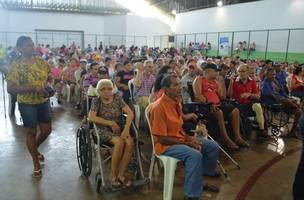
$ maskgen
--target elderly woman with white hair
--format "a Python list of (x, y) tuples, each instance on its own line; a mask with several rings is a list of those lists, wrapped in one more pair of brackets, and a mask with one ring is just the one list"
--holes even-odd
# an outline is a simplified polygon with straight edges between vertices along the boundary
[[(132, 185), (132, 181), (125, 178), (125, 173), (131, 158), (133, 150), (133, 140), (129, 133), (131, 124), (133, 119), (133, 112), (123, 100), (121, 96), (117, 93), (113, 92), (114, 85), (110, 80), (106, 79), (101, 79), (97, 85), (96, 91), (98, 95), (98, 98), (94, 99), (89, 113), (89, 120), (97, 125), (98, 133), (101, 139), (101, 143), (110, 143), (114, 145), (111, 164), (112, 178), (112, 187), (119, 187), (124, 186), (128, 187)], [(122, 116), (123, 112), (127, 114), (127, 118), (125, 124), (122, 124)]]

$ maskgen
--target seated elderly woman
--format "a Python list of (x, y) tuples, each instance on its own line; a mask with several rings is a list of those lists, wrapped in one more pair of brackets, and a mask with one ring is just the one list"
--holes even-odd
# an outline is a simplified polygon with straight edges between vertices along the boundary
[(276, 77), (276, 73), (275, 69), (270, 67), (266, 69), (266, 77), (263, 81), (261, 87), (261, 96), (263, 97), (263, 101), (264, 103), (269, 105), (277, 103), (282, 104), (284, 110), (289, 110), (295, 115), (294, 120), (293, 126), (290, 133), (289, 132), (289, 136), (293, 136), (296, 132), (299, 119), (302, 113), (300, 107), (293, 99), (289, 98), (285, 91), (275, 78)]
[[(90, 112), (89, 113), (89, 120), (97, 125), (98, 133), (101, 139), (101, 143), (109, 143), (114, 145), (111, 164), (112, 178), (112, 187), (117, 187), (124, 186), (128, 187), (132, 185), (132, 181), (125, 178), (125, 173), (131, 158), (133, 150), (133, 141), (130, 135), (130, 129), (131, 123), (133, 119), (133, 114), (131, 110), (119, 94), (113, 92), (113, 85), (111, 81), (107, 79), (101, 79), (98, 83), (96, 89), (99, 97), (93, 100)], [(126, 124), (122, 124), (121, 118), (123, 113), (127, 114)]]

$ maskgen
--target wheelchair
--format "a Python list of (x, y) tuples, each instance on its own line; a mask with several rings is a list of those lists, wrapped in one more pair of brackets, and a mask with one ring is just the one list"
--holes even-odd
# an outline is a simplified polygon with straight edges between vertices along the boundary
[[(270, 128), (272, 136), (276, 138), (276, 140), (281, 136), (283, 131), (281, 130), (285, 127), (288, 131), (287, 135), (289, 133), (288, 126), (290, 124), (290, 120), (293, 116), (292, 111), (285, 108), (279, 103), (269, 104), (263, 103), (264, 115), (265, 119), (266, 127)], [(265, 99), (272, 99), (276, 102), (273, 96), (262, 96), (261, 100), (263, 101), (261, 102), (265, 102)]]
[[(110, 182), (106, 178), (105, 174), (109, 174), (106, 170), (107, 164), (111, 159), (113, 149), (113, 145), (106, 143), (100, 143), (100, 137), (98, 133), (96, 124), (89, 122), (81, 125), (76, 134), (76, 149), (78, 165), (81, 172), (83, 176), (88, 177), (90, 176), (93, 170), (93, 164), (96, 168), (95, 181), (95, 188), (98, 193), (105, 192), (113, 192), (125, 189), (127, 189), (123, 187), (119, 188), (112, 188)], [(138, 137), (138, 131), (134, 123), (132, 121), (130, 133), (133, 138), (135, 147), (133, 155), (128, 167), (128, 172), (132, 172), (134, 175), (133, 187), (144, 185), (149, 183), (149, 179), (144, 176), (142, 164), (141, 159), (140, 147)], [(87, 96), (87, 111), (91, 100), (95, 97)], [(123, 120), (126, 116), (125, 115), (121, 117)]]

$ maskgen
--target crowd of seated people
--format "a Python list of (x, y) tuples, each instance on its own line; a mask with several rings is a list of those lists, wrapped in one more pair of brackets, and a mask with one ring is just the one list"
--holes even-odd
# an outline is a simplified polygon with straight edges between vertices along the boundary
[[(157, 123), (158, 117), (170, 117), (166, 115), (173, 111), (173, 104), (184, 104), (192, 102), (211, 104), (210, 114), (214, 117), (219, 128), (220, 135), (226, 147), (235, 150), (244, 147), (249, 147), (249, 142), (245, 141), (240, 128), (241, 114), (256, 116), (259, 128), (258, 132), (263, 138), (268, 136), (263, 113), (263, 104), (281, 103), (287, 109), (291, 109), (295, 115), (293, 127), (290, 134), (294, 135), (297, 130), (297, 124), (302, 112), (301, 106), (290, 95), (298, 97), (303, 101), (304, 83), (304, 66), (297, 63), (275, 63), (270, 60), (243, 60), (239, 57), (205, 57), (198, 51), (189, 52), (181, 49), (164, 49), (144, 47), (104, 46), (101, 42), (99, 48), (93, 48), (89, 45), (87, 49), (82, 50), (74, 44), (68, 48), (64, 45), (60, 48), (51, 49), (49, 45), (37, 47), (37, 54), (49, 62), (53, 78), (53, 86), (56, 90), (59, 102), (63, 100), (63, 94), (66, 87), (70, 88), (71, 102), (78, 109), (82, 109), (81, 116), (86, 115), (86, 107), (85, 100), (91, 89), (95, 91), (95, 95), (100, 97), (94, 102), (89, 115), (90, 120), (100, 125), (103, 140), (114, 144), (115, 148), (113, 158), (124, 157), (120, 164), (119, 159), (112, 159), (112, 186), (118, 186), (124, 183), (130, 186), (131, 182), (125, 180), (124, 174), (132, 151), (128, 130), (120, 125), (117, 117), (121, 114), (118, 110), (125, 110), (130, 116), (127, 126), (134, 116), (130, 111), (133, 103), (139, 105), (143, 114), (146, 107), (152, 102), (163, 105), (152, 112), (152, 124)], [(176, 154), (173, 150), (166, 153), (164, 146), (178, 144), (177, 139), (173, 143), (163, 136), (176, 137), (185, 142), (186, 146), (199, 150), (201, 143), (186, 136), (176, 135), (172, 131), (182, 131), (168, 125), (170, 129), (168, 133), (162, 132), (165, 128), (159, 124), (152, 129), (154, 135), (159, 138), (158, 144), (160, 149), (158, 153), (163, 153), (167, 155)], [(168, 98), (179, 94), (178, 91), (174, 91), (172, 84), (180, 85), (180, 95), (176, 101)], [(134, 101), (130, 100), (131, 92), (128, 85), (129, 81), (133, 81), (134, 89)], [(226, 121), (230, 122), (232, 129), (230, 133), (226, 126)], [(185, 195), (191, 197), (196, 191), (189, 190)], [(182, 115), (178, 114), (178, 126), (182, 121)], [(115, 108), (115, 113), (109, 117), (108, 112)], [(166, 109), (165, 113), (156, 113), (158, 109)], [(123, 135), (124, 141), (119, 140), (118, 135)], [(192, 187), (192, 183), (186, 183), (186, 187)], [(172, 107), (163, 108), (166, 103)], [(234, 99), (238, 104), (233, 103), (229, 99)], [(142, 122), (145, 123), (145, 118), (141, 117)], [(106, 105), (100, 110), (100, 105)], [(169, 74), (174, 77), (168, 78)], [(172, 101), (172, 105), (168, 102)]]

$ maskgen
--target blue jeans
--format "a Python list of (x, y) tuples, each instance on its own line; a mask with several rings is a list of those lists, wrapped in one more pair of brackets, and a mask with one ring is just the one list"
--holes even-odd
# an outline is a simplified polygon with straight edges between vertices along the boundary
[(203, 174), (209, 175), (213, 175), (215, 171), (216, 166), (219, 154), (218, 144), (214, 141), (202, 139), (202, 144), (203, 146), (201, 152), (197, 150), (186, 145), (174, 145), (168, 148), (162, 155), (170, 156), (179, 159), (183, 161), (185, 166), (185, 175), (184, 194), (189, 197), (201, 197), (203, 190), (203, 182), (202, 178)]

